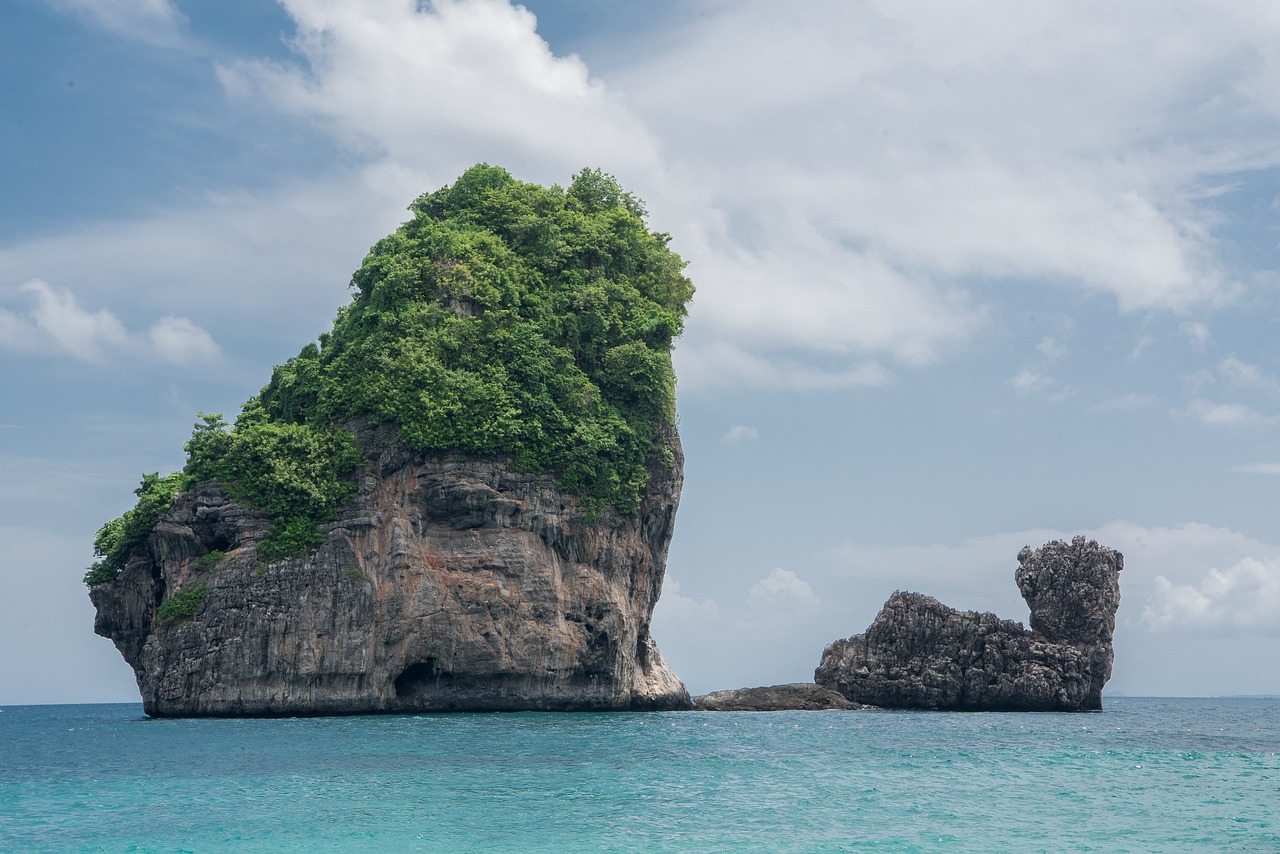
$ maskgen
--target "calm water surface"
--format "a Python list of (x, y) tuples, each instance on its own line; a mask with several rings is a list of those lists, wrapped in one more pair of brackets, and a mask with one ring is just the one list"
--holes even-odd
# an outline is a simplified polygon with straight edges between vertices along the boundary
[(909, 852), (1080, 851), (1132, 852), (1280, 852), (1280, 700), (1115, 698), (1095, 714), (972, 714), (869, 712), (440, 715), (266, 720), (149, 720), (138, 705), (30, 706), (0, 709), (0, 852), (131, 851), (806, 851)]

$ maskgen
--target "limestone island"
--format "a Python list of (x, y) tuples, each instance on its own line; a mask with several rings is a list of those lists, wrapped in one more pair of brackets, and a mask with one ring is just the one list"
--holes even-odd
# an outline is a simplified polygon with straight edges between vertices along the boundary
[(895, 592), (866, 632), (827, 645), (815, 674), (815, 682), (713, 693), (695, 698), (696, 709), (707, 711), (765, 711), (868, 707), (964, 711), (1100, 711), (1102, 690), (1110, 676), (1113, 662), (1112, 639), (1120, 596), (1118, 578), (1123, 566), (1123, 554), (1077, 536), (1069, 543), (1054, 540), (1038, 550), (1022, 549), (1014, 579), (1030, 608), (1031, 630), (991, 613), (961, 612), (920, 593)]
[(200, 416), (181, 472), (143, 477), (135, 507), (102, 527), (95, 540), (96, 561), (86, 574), (99, 634), (111, 639), (135, 672), (146, 713), (152, 716), (276, 716), (484, 710), (669, 710), (690, 708), (689, 693), (666, 665), (650, 634), (683, 480), (683, 458), (675, 424), (671, 343), (681, 330), (693, 288), (665, 234), (649, 231), (642, 204), (599, 170), (584, 170), (565, 188), (522, 183), (500, 168), (478, 164), (449, 186), (414, 201), (411, 219), (375, 245), (352, 278), (353, 300), (339, 311), (332, 329), (279, 368), (230, 425), (217, 415)]

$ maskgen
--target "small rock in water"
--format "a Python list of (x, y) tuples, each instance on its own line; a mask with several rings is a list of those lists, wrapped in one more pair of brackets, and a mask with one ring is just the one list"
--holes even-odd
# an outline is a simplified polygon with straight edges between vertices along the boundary
[(796, 710), (861, 709), (866, 707), (848, 700), (839, 693), (812, 683), (795, 683), (772, 686), (718, 691), (694, 698), (695, 711), (787, 711)]
[(1118, 576), (1124, 565), (1121, 553), (1078, 536), (1069, 543), (1054, 541), (1035, 551), (1028, 547), (1020, 551), (1015, 579), (1031, 611), (1031, 630), (990, 613), (961, 612), (919, 593), (895, 592), (865, 633), (827, 645), (815, 674), (815, 682), (855, 702), (884, 707), (950, 710), (1067, 711), (1100, 710), (1102, 689), (1111, 674), (1113, 660), (1112, 637), (1120, 596)]

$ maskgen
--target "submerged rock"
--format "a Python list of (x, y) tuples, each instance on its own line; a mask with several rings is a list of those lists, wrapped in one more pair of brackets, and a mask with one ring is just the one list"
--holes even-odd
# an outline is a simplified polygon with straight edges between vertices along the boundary
[(867, 708), (860, 704), (851, 702), (835, 691), (810, 683), (794, 683), (782, 685), (717, 691), (694, 698), (695, 711), (753, 711), (758, 712), (804, 710), (846, 710)]
[(1118, 574), (1124, 566), (1121, 553), (1076, 536), (1070, 544), (1056, 540), (1037, 550), (1022, 549), (1015, 579), (1031, 610), (1031, 630), (990, 613), (960, 612), (920, 593), (895, 592), (865, 633), (827, 645), (815, 674), (815, 681), (853, 701), (882, 707), (959, 710), (1073, 711), (1101, 709), (1101, 692), (1112, 671), (1112, 636), (1120, 597)]
[[(97, 633), (111, 638), (135, 671), (147, 714), (155, 716), (297, 715), (480, 710), (657, 710), (690, 708), (689, 694), (664, 661), (649, 633), (651, 611), (659, 596), (682, 480), (683, 460), (674, 430), (665, 437), (675, 463), (654, 460), (638, 514), (623, 517), (609, 508), (591, 514), (576, 497), (559, 492), (547, 476), (517, 470), (501, 460), (412, 454), (400, 444), (392, 427), (358, 431), (371, 464), (360, 479), (358, 496), (328, 529), (326, 542), (306, 556), (262, 566), (254, 547), (269, 531), (267, 515), (239, 507), (218, 487), (206, 483), (178, 497), (115, 580), (91, 587)], [(164, 620), (157, 607), (176, 590), (204, 590), (190, 616)]]

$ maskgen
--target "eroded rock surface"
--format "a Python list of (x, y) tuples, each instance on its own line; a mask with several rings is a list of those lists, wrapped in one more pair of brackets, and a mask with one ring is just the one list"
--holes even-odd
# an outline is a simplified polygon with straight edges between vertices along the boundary
[[(543, 475), (516, 471), (501, 461), (412, 455), (385, 428), (361, 432), (372, 465), (361, 479), (358, 497), (329, 529), (327, 542), (306, 557), (260, 566), (254, 544), (264, 536), (270, 522), (263, 514), (236, 506), (221, 489), (208, 484), (179, 497), (115, 581), (91, 588), (98, 634), (111, 638), (135, 671), (147, 714), (155, 716), (285, 715), (478, 710), (653, 710), (690, 708), (689, 694), (663, 660), (649, 633), (650, 617), (660, 592), (682, 479), (682, 456), (674, 432), (669, 436), (675, 467), (654, 463), (638, 515), (621, 518), (609, 508), (594, 519), (575, 497), (559, 492)], [(203, 582), (209, 591), (193, 618), (168, 622), (157, 619), (157, 607), (168, 595)]]
[(920, 593), (895, 592), (865, 633), (827, 645), (815, 674), (815, 681), (853, 701), (882, 707), (963, 710), (1075, 711), (1101, 709), (1101, 692), (1110, 675), (1113, 661), (1112, 638), (1120, 596), (1118, 576), (1123, 567), (1123, 555), (1078, 536), (1069, 543), (1054, 541), (1037, 550), (1023, 548), (1014, 578), (1031, 609), (1031, 630), (990, 613), (960, 612)]
[(782, 685), (717, 691), (694, 698), (695, 709), (699, 711), (753, 711), (757, 712), (801, 710), (805, 711), (834, 709), (845, 710), (867, 708), (860, 704), (852, 702), (836, 692), (812, 683), (794, 683)]

